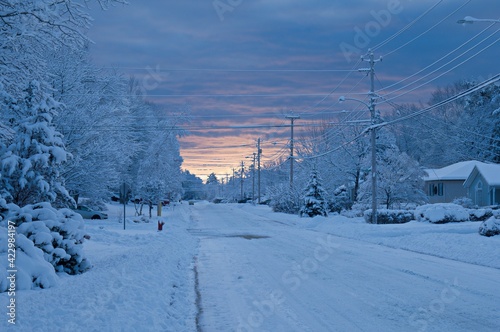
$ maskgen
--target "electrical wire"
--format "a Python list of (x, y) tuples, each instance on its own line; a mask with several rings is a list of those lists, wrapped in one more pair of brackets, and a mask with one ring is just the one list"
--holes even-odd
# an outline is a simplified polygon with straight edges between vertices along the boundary
[[(494, 25), (493, 23), (472, 37), (462, 44), (438, 59), (429, 65), (425, 67), (411, 75), (397, 82), (392, 84), (385, 87), (385, 89), (389, 89), (402, 83), (418, 75), (440, 62), (460, 49), (478, 37)], [(486, 39), (482, 39), (484, 40), (477, 44), (461, 54), (457, 57), (445, 64), (446, 65), (450, 63), (462, 55), (466, 53), (484, 41)], [(394, 91), (398, 91), (399, 91), (413, 84), (414, 83), (410, 83)], [(394, 93), (393, 90), (390, 94)], [(438, 70), (434, 70), (433, 73)]]
[(372, 129), (389, 125), (402, 121), (408, 120), (431, 111), (435, 109), (462, 98), (473, 93), (482, 89), (485, 87), (500, 81), (500, 73), (491, 78), (468, 89), (455, 95), (448, 98), (433, 105), (405, 116), (400, 117), (400, 118), (378, 124), (372, 125), (366, 129)]
[(419, 16), (396, 33), (382, 42), (372, 48), (372, 52), (384, 46), (399, 36), (407, 30), (413, 26), (424, 17), (434, 9), (441, 3), (444, 1), (440, 0), (432, 6)]
[[(385, 95), (385, 102), (397, 99), (426, 85), (434, 81), (455, 69), (477, 56), (495, 44), (500, 41), (500, 39), (498, 39), (488, 45), (475, 53), (466, 59), (462, 61), (456, 65), (438, 75), (430, 80), (419, 85), (396, 96), (391, 98), (387, 98), (387, 96), (403, 89), (404, 88), (409, 86), (431, 75), (441, 69), (445, 66), (449, 64), (456, 59), (466, 53), (472, 50), (472, 48), (463, 53), (457, 57), (428, 74), (409, 84), (403, 87), (393, 91)], [(498, 28), (492, 35), (488, 36), (488, 38), (500, 30)], [(483, 39), (478, 45), (484, 41)]]
[(405, 116), (389, 121), (384, 122), (379, 124), (372, 125), (368, 127), (359, 134), (347, 142), (341, 145), (329, 150), (322, 153), (311, 156), (307, 156), (299, 158), (305, 160), (309, 159), (313, 159), (322, 157), (332, 153), (356, 141), (364, 136), (367, 132), (386, 126), (403, 121), (408, 120), (426, 113), (438, 108), (469, 95), (484, 88), (485, 87), (500, 81), (500, 74), (498, 74), (493, 77), (466, 90), (433, 105)]
[(403, 48), (412, 43), (416, 40), (420, 38), (439, 25), (448, 19), (472, 1), (473, 0), (468, 0), (452, 12), (436, 23), (426, 30), (397, 48), (383, 55), (384, 58), (398, 51)]

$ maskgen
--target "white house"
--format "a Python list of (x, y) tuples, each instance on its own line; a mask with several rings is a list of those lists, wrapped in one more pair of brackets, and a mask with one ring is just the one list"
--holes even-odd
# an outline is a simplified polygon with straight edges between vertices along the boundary
[(498, 205), (500, 204), (500, 164), (484, 164), (483, 163), (475, 165), (463, 185), (467, 192), (468, 197), (473, 201), (473, 203), (479, 206)]
[(428, 197), (430, 203), (449, 203), (458, 198), (467, 197), (467, 190), (464, 186), (464, 183), (468, 178), (475, 166), (480, 165), (488, 165), (476, 160), (459, 162), (439, 169), (424, 169), (427, 175), (424, 177), (425, 191)]

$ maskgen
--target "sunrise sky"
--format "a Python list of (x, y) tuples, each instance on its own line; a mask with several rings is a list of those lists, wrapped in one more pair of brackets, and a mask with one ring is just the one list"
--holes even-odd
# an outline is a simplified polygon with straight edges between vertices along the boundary
[[(191, 133), (181, 139), (181, 154), (184, 159), (183, 168), (203, 178), (213, 171), (223, 178), (244, 159), (248, 166), (258, 138), (262, 139), (263, 163), (286, 157), (291, 122), (284, 117), (292, 112), (298, 115), (296, 134), (298, 138), (320, 119), (332, 119), (343, 110), (359, 110), (365, 106), (355, 103), (338, 104), (340, 95), (365, 100), (371, 81), (357, 70), (368, 65), (357, 60), (371, 47), (377, 59), (382, 55), (383, 61), (376, 64), (376, 92), (396, 104), (427, 102), (433, 89), (465, 78), (484, 79), (500, 72), (499, 24), (483, 22), (463, 25), (455, 23), (466, 16), (491, 19), (500, 19), (500, 1), (496, 0), (358, 0), (346, 1), (324, 0), (202, 0), (164, 1), (131, 1), (125, 6), (116, 6), (103, 13), (94, 5), (92, 15), (95, 20), (89, 36), (96, 43), (91, 46), (91, 55), (97, 65), (116, 68), (125, 75), (134, 75), (143, 85), (145, 98), (169, 111), (189, 106), (192, 121), (185, 128)], [(391, 106), (381, 104), (382, 115)]]

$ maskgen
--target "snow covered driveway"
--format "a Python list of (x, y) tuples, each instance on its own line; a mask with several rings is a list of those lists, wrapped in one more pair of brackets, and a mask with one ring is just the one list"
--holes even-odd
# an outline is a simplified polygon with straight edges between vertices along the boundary
[[(323, 232), (294, 227), (294, 222), (285, 222), (283, 215), (264, 213), (262, 209), (239, 205), (215, 205), (202, 203), (191, 207), (192, 234), (200, 238), (197, 268), (202, 311), (198, 325), (202, 331), (497, 331), (500, 321), (498, 284), (500, 279), (500, 269), (471, 264), (336, 236)], [(332, 222), (332, 219), (319, 219), (314, 222)], [(293, 215), (290, 220), (298, 220)]]

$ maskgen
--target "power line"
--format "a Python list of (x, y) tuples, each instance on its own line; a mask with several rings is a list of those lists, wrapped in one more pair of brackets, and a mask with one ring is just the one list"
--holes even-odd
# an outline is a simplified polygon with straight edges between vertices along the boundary
[(452, 12), (436, 23), (426, 30), (397, 48), (383, 55), (383, 57), (386, 57), (396, 52), (410, 44), (421, 37), (426, 34), (437, 26), (444, 22), (445, 21), (455, 14), (473, 0), (468, 0)]
[(286, 72), (323, 72), (327, 73), (336, 72), (349, 72), (353, 70), (347, 69), (246, 69), (214, 68), (161, 68), (158, 66), (154, 68), (146, 66), (147, 67), (134, 67), (118, 66), (116, 67), (99, 67), (102, 69), (117, 69), (138, 70), (142, 70), (160, 72), (239, 72)]
[(397, 119), (381, 123), (369, 127), (381, 127), (393, 124), (402, 121), (407, 120), (431, 111), (435, 109), (462, 98), (484, 88), (485, 87), (494, 83), (500, 80), (500, 74), (498, 74), (493, 77), (466, 90), (444, 100), (433, 105), (423, 109), (419, 111), (417, 111), (412, 114), (401, 117)]
[(441, 2), (442, 4), (443, 0), (440, 0), (432, 6), (419, 16), (411, 22), (406, 25), (406, 26), (390, 37), (384, 41), (373, 47), (372, 50), (375, 51), (384, 46), (396, 38), (414, 25), (440, 4)]
[(337, 151), (342, 148), (349, 145), (364, 136), (369, 131), (374, 127), (380, 128), (386, 126), (399, 122), (411, 119), (431, 111), (452, 102), (462, 98), (473, 93), (482, 89), (485, 87), (500, 81), (500, 74), (498, 74), (493, 77), (466, 90), (448, 98), (436, 104), (415, 112), (411, 114), (389, 121), (383, 122), (379, 124), (375, 124), (368, 127), (359, 134), (347, 142), (336, 147), (332, 149), (316, 155), (302, 157), (299, 159), (313, 159), (322, 157)]
[[(404, 82), (409, 80), (409, 79), (418, 75), (435, 65), (457, 51), (478, 37), (495, 24), (492, 24), (484, 29), (480, 32), (475, 35), (462, 44), (438, 59), (429, 65), (425, 67), (411, 75), (397, 82), (385, 87), (385, 89), (389, 89)], [(433, 71), (422, 78), (419, 78), (416, 82), (423, 79), (433, 73), (445, 66), (449, 64), (461, 56), (465, 54), (479, 45), (495, 33), (487, 37), (478, 43), (467, 50), (461, 53), (460, 55), (449, 61), (444, 65)], [(386, 96), (401, 90), (413, 84), (412, 82), (385, 95)]]
[[(386, 102), (399, 98), (424, 86), (434, 81), (453, 70), (462, 65), (486, 50), (491, 47), (499, 41), (499, 39), (496, 40), (480, 50), (461, 62), (447, 70), (441, 73), (432, 79), (417, 86), (394, 97), (386, 99), (384, 102)], [(385, 95), (385, 99), (389, 95), (401, 90), (404, 88), (409, 86), (427, 77), (441, 69), (445, 66), (449, 64), (456, 59), (472, 50), (474, 48), (470, 48), (470, 49), (458, 56), (457, 57), (428, 74), (409, 84), (399, 89), (393, 91)], [(500, 31), (498, 28), (495, 32), (479, 43), (476, 46), (480, 44), (497, 32)]]

